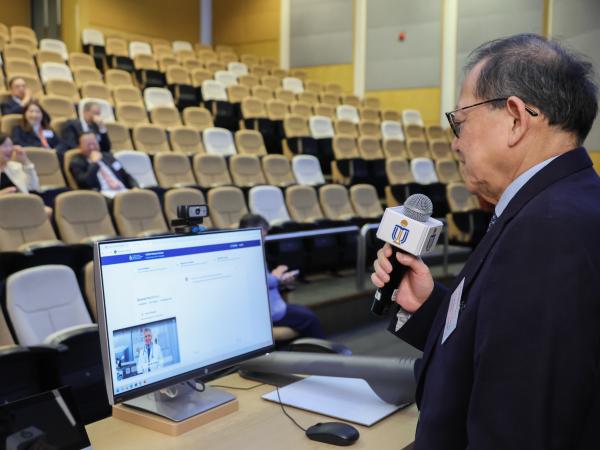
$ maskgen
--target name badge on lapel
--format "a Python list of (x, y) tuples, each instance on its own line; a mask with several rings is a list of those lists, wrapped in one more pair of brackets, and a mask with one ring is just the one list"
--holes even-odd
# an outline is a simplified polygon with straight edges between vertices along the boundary
[(50, 138), (54, 137), (54, 132), (51, 130), (43, 130), (43, 136), (46, 138)]
[(465, 278), (463, 278), (451, 296), (449, 305), (445, 324), (441, 343), (443, 344), (456, 328), (459, 314), (460, 310), (460, 306), (463, 289), (464, 288)]
[(112, 167), (115, 171), (119, 171), (123, 167), (119, 161), (116, 161), (112, 163)]

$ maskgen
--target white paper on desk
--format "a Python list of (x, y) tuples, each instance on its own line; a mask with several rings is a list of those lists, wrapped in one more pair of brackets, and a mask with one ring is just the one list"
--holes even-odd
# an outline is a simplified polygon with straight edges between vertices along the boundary
[[(391, 405), (380, 399), (363, 379), (319, 376), (310, 376), (279, 389), (282, 404), (303, 409), (339, 419), (367, 426), (371, 426), (399, 409), (406, 405)], [(276, 390), (262, 396), (264, 399), (279, 403)]]

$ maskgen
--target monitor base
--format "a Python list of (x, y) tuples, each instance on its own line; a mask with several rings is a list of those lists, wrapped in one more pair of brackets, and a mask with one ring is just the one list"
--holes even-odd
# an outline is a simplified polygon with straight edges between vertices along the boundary
[(158, 415), (175, 422), (180, 422), (195, 416), (206, 412), (219, 406), (235, 400), (235, 396), (223, 390), (206, 386), (204, 391), (200, 392), (197, 391), (185, 383), (180, 383), (175, 386), (123, 402), (124, 405)]

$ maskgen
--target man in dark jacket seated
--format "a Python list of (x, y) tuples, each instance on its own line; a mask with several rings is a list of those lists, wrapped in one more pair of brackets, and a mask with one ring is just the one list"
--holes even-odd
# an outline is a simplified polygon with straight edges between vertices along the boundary
[(69, 164), (69, 169), (80, 189), (91, 189), (99, 191), (107, 197), (112, 198), (118, 193), (137, 186), (137, 184), (131, 175), (127, 173), (121, 164), (109, 152), (101, 152), (99, 146), (98, 142), (94, 133), (89, 132), (81, 135), (79, 142), (79, 153), (73, 156)]
[(79, 139), (82, 134), (87, 133), (93, 133), (98, 141), (101, 152), (109, 152), (111, 149), (111, 143), (108, 135), (107, 130), (101, 115), (101, 108), (99, 104), (93, 102), (89, 102), (84, 105), (81, 119), (74, 119), (67, 122), (64, 127), (62, 133), (62, 139), (67, 149), (77, 148), (79, 145)]
[(3, 115), (12, 114), (22, 114), (25, 105), (29, 103), (32, 97), (32, 92), (27, 86), (26, 81), (21, 77), (17, 76), (12, 78), (11, 78), (9, 82), (10, 98), (0, 106), (1, 111)]

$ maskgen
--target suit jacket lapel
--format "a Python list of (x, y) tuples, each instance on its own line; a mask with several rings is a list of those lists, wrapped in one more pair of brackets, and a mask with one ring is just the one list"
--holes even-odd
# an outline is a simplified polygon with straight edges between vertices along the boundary
[(547, 187), (561, 179), (592, 166), (592, 162), (584, 148), (580, 147), (558, 157), (530, 179), (518, 192), (498, 219), (495, 224), (480, 242), (469, 258), (466, 264), (451, 286), (445, 299), (440, 306), (424, 350), (423, 357), (419, 372), (418, 390), (417, 399), (422, 386), (425, 372), (434, 349), (440, 340), (440, 335), (444, 326), (451, 293), (455, 290), (461, 280), (465, 277), (465, 284), (463, 290), (463, 301), (468, 297), (468, 291), (490, 250), (501, 234), (503, 229), (522, 208), (533, 198)]

